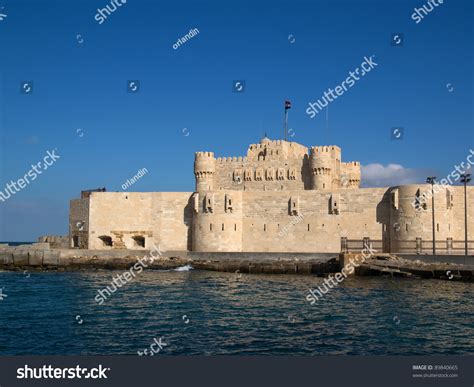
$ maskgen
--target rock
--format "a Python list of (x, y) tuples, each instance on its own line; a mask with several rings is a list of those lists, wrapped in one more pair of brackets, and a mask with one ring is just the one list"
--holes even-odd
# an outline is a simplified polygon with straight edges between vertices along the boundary
[(50, 266), (58, 266), (59, 264), (59, 258), (60, 254), (59, 251), (51, 250), (46, 250), (44, 251), (43, 260), (43, 265)]
[(5, 250), (1, 250), (0, 253), (0, 263), (7, 265), (11, 265), (13, 262), (13, 255), (11, 251)]
[(15, 250), (17, 249), (13, 250), (13, 262), (15, 266), (27, 266), (29, 263), (29, 254), (27, 250)]
[(29, 265), (32, 266), (42, 266), (43, 264), (44, 251), (40, 250), (33, 250), (29, 252)]

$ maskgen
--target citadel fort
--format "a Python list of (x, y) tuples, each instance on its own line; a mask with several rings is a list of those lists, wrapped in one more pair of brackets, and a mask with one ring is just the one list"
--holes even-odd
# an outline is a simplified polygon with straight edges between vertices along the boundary
[[(406, 185), (380, 188), (360, 188), (361, 178), (360, 163), (356, 161), (342, 162), (341, 148), (334, 146), (316, 146), (309, 149), (299, 143), (265, 138), (257, 144), (251, 144), (245, 157), (215, 157), (213, 152), (196, 152), (194, 166), (195, 192), (106, 192), (102, 190), (82, 191), (81, 198), (70, 201), (70, 248), (106, 250), (113, 249), (150, 250), (155, 245), (166, 251), (219, 252), (335, 252), (346, 251), (367, 242), (373, 243), (378, 251), (394, 253), (430, 253), (432, 246), (432, 202), (423, 193), (432, 191), (429, 184)], [(435, 212), (435, 235), (437, 252), (447, 254), (464, 254), (464, 186), (444, 186), (434, 194)], [(474, 206), (470, 205), (467, 211), (468, 230), (474, 230)], [(467, 187), (467, 203), (474, 203), (474, 188)], [(474, 243), (470, 242), (470, 252), (474, 251)]]

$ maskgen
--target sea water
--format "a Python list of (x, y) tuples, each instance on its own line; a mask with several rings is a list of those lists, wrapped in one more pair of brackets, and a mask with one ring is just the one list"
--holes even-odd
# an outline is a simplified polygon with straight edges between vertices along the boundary
[(4, 296), (0, 300), (0, 355), (27, 355), (136, 354), (159, 337), (165, 345), (157, 356), (217, 354), (226, 355), (403, 355), (472, 354), (474, 346), (474, 284), (450, 281), (375, 277), (351, 277), (332, 290), (313, 306), (306, 301), (308, 290), (321, 284), (324, 279), (314, 276), (280, 275), (252, 275), (194, 270), (187, 267), (172, 271), (147, 271), (119, 289), (101, 306), (94, 301), (97, 290), (105, 287), (118, 272), (110, 271), (67, 272), (0, 272), (0, 287)]

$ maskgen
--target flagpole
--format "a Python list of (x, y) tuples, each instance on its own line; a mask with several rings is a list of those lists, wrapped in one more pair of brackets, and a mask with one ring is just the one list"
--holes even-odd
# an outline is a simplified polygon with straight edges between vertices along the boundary
[(287, 141), (288, 127), (288, 111), (291, 107), (291, 102), (286, 100), (285, 101), (284, 107), (285, 111), (284, 128), (284, 140)]
[(326, 108), (326, 125), (327, 139), (327, 143), (331, 142), (330, 141), (329, 128), (329, 120), (328, 115), (329, 107), (329, 103), (328, 106)]

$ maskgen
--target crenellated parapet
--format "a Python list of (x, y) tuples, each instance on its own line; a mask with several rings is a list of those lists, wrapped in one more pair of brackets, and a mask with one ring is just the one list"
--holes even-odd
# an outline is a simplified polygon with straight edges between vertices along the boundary
[(321, 175), (330, 176), (331, 174), (331, 168), (323, 167), (314, 167), (313, 169), (312, 167), (312, 172), (313, 176), (317, 176)]
[(360, 162), (356, 161), (349, 162), (341, 162), (341, 188), (351, 188), (351, 189), (360, 187), (361, 177)]
[(250, 161), (284, 160), (293, 159), (301, 159), (307, 156), (308, 148), (298, 143), (280, 140), (271, 140), (267, 138), (263, 138), (260, 143), (250, 145), (247, 152), (247, 159)]
[(216, 159), (217, 163), (239, 163), (248, 161), (248, 159), (247, 157), (243, 157), (241, 156), (237, 157), (233, 156), (235, 157), (219, 157)]
[(310, 148), (309, 163), (311, 174), (311, 189), (316, 190), (327, 190), (335, 188), (333, 182), (333, 181), (338, 175), (341, 151), (339, 147), (335, 146), (315, 146)]
[(213, 152), (196, 152), (195, 157), (194, 168), (194, 172), (196, 180), (196, 192), (204, 191), (213, 189), (214, 177), (215, 172), (216, 168), (216, 160)]

